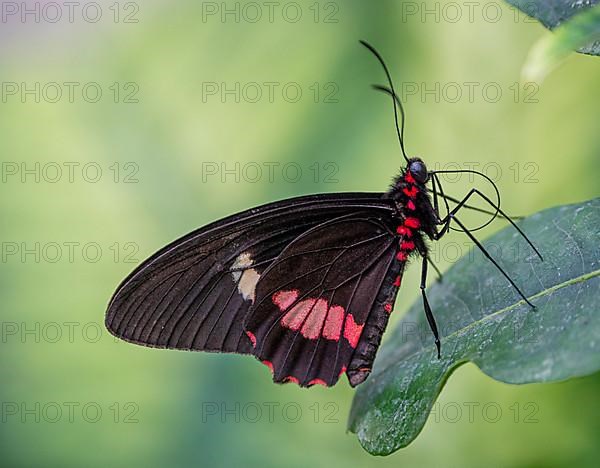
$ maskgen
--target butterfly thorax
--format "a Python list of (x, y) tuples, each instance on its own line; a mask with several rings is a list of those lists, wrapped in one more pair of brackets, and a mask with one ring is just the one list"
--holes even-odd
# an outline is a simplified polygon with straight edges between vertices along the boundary
[(420, 183), (407, 166), (395, 180), (385, 196), (394, 200), (397, 212), (398, 225), (396, 229), (397, 233), (403, 237), (406, 243), (405, 247), (412, 247), (412, 249), (407, 248), (405, 254), (399, 253), (400, 257), (407, 257), (414, 250), (425, 249), (424, 234), (431, 239), (435, 235), (436, 223), (436, 215), (428, 192), (425, 183)]

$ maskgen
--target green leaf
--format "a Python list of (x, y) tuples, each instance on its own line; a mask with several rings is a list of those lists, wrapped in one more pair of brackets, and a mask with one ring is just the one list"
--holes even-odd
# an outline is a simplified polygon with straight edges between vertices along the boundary
[(421, 300), (415, 303), (383, 345), (375, 362), (373, 374), (357, 390), (350, 414), (349, 429), (357, 434), (362, 446), (372, 454), (385, 455), (409, 444), (422, 429), (436, 398), (452, 371), (464, 362), (472, 361), (486, 374), (502, 382), (517, 384), (555, 381), (590, 374), (600, 369), (600, 315), (597, 310), (600, 287), (600, 198), (580, 204), (553, 208), (528, 217), (519, 225), (541, 251), (545, 261), (540, 260), (512, 227), (507, 227), (483, 243), (535, 305), (536, 310), (527, 306), (505, 279), (477, 249), (457, 262), (444, 276), (443, 281), (428, 288), (428, 296), (439, 327), (442, 341), (442, 359), (437, 359), (433, 340), (425, 319)]
[[(547, 28), (553, 30), (568, 20), (573, 16), (584, 12), (599, 3), (599, 0), (505, 0), (510, 4), (514, 6), (529, 16), (537, 20)], [(600, 55), (600, 43), (597, 39), (591, 38), (588, 43), (587, 41), (582, 44), (577, 44), (573, 49), (577, 48), (579, 52), (591, 55)]]
[(555, 68), (562, 62), (575, 50), (589, 43), (600, 39), (600, 4), (578, 14), (568, 21), (555, 29), (551, 35), (546, 35), (532, 47), (522, 73), (524, 82), (536, 81), (541, 82), (550, 71)]

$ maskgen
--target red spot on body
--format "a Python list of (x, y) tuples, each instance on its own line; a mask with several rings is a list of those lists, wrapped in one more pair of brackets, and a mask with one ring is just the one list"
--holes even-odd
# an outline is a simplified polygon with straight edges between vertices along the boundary
[(411, 217), (407, 217), (404, 222), (404, 226), (408, 227), (409, 228), (418, 229), (420, 226), (420, 222), (418, 218)]
[(349, 313), (346, 317), (344, 331), (344, 336), (348, 341), (352, 348), (356, 348), (361, 334), (364, 327), (364, 324), (359, 325), (354, 321), (354, 317)]
[(410, 189), (406, 187), (404, 188), (403, 189), (404, 194), (410, 198), (415, 198), (418, 192), (418, 191), (417, 187), (413, 186)]
[(398, 234), (400, 234), (410, 238), (411, 236), (412, 238), (412, 230), (405, 226), (398, 226), (396, 230)]
[(401, 285), (401, 281), (402, 277), (400, 276), (401, 275), (397, 276), (393, 284), (396, 287), (400, 287)]
[(324, 328), (323, 329), (323, 336), (328, 339), (332, 340), (337, 341), (339, 340), (344, 319), (344, 315), (345, 309), (341, 306), (336, 305), (331, 307), (328, 312)]
[(400, 246), (401, 249), (403, 250), (407, 250), (411, 251), (414, 250), (415, 246), (415, 244), (411, 241), (403, 241)]
[(261, 362), (267, 366), (270, 370), (273, 375), (274, 373), (274, 368), (272, 362), (268, 361), (269, 360), (265, 360)]
[(396, 259), (399, 261), (406, 261), (408, 257), (408, 255), (407, 253), (403, 251), (399, 251), (396, 256)]
[(279, 291), (273, 294), (272, 299), (273, 303), (278, 306), (281, 311), (285, 311), (295, 302), (298, 297), (299, 293), (297, 290), (293, 290), (289, 291)]
[(296, 377), (292, 376), (288, 376), (284, 378), (283, 382), (288, 383), (294, 383), (299, 385), (299, 381)]
[(313, 385), (317, 384), (320, 385), (327, 386), (327, 383), (323, 380), (318, 378), (312, 379), (314, 380), (309, 381), (308, 385)]
[(406, 182), (411, 183), (409, 184), (413, 184), (415, 183), (415, 179), (414, 178), (410, 172), (411, 171), (407, 171), (404, 178)]
[(384, 305), (384, 310), (389, 313), (391, 313), (392, 309), (392, 305), (388, 303)]
[(338, 378), (342, 376), (346, 371), (347, 370), (346, 366), (343, 366), (340, 371), (340, 374), (339, 372)]
[(251, 332), (249, 331), (245, 331), (246, 335), (247, 335), (251, 342), (253, 347), (256, 347), (256, 339), (255, 335)]
[(407, 204), (407, 208), (414, 211), (415, 209), (416, 211), (416, 207), (412, 200), (409, 200)]

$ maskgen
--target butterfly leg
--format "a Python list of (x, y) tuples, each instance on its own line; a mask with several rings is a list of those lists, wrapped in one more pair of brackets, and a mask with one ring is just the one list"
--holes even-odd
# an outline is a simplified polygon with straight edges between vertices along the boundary
[(442, 282), (443, 278), (441, 271), (439, 269), (431, 259), (428, 255), (427, 257), (427, 260), (431, 265), (436, 272), (437, 276), (437, 281)]
[(452, 219), (462, 228), (467, 235), (475, 244), (482, 252), (503, 275), (509, 282), (528, 305), (535, 309), (535, 307), (527, 298), (510, 277), (494, 259), (478, 240), (453, 214)]
[[(454, 216), (460, 209), (464, 207), (469, 198), (470, 198), (474, 195), (478, 195), (492, 207), (502, 216), (510, 222), (511, 224), (525, 240), (539, 257), (542, 261), (543, 259), (541, 254), (525, 234), (510, 217), (503, 212), (497, 205), (484, 194), (476, 188), (472, 188), (468, 193), (458, 204), (453, 210), (449, 212), (447, 216), (439, 221), (439, 224), (444, 224), (444, 226), (438, 235), (438, 239), (448, 232), (451, 220), (454, 220), (458, 222)], [(470, 231), (466, 230), (467, 235), (472, 238)], [(462, 230), (466, 229), (461, 225)]]
[[(468, 209), (482, 213), (490, 215), (494, 215), (494, 212), (477, 207), (464, 203), (462, 208)], [(434, 193), (434, 189), (428, 189), (429, 192), (433, 194), (443, 198), (451, 201), (455, 203), (460, 203), (461, 200), (445, 194), (443, 195)], [(500, 213), (499, 212), (498, 216), (503, 219), (509, 219), (518, 221), (524, 219), (524, 216), (505, 216)]]
[(435, 339), (435, 343), (437, 350), (437, 356), (439, 360), (441, 357), (440, 348), (441, 350), (439, 335), (436, 322), (429, 304), (426, 293), (426, 287), (427, 271), (428, 259), (427, 255), (423, 255), (422, 260), (422, 265), (421, 282), (420, 286), (424, 307), (425, 312), (428, 323), (433, 334)]

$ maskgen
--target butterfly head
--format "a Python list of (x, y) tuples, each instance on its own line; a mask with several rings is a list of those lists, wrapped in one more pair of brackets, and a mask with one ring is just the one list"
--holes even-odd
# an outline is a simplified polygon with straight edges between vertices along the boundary
[(419, 158), (410, 158), (407, 165), (406, 171), (410, 173), (417, 183), (421, 184), (425, 184), (429, 178), (429, 174), (426, 166), (424, 162)]

